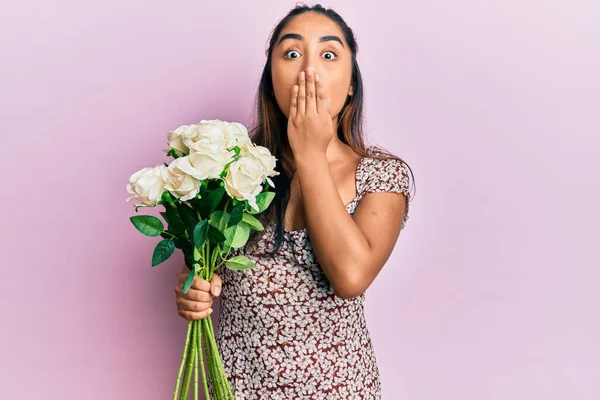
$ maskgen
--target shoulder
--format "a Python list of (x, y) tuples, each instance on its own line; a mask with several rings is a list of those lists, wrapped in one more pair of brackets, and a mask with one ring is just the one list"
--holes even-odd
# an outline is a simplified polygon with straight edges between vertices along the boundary
[(378, 146), (370, 145), (366, 149), (371, 156), (364, 161), (363, 176), (363, 194), (374, 192), (391, 192), (404, 193), (407, 197), (411, 197), (411, 182), (412, 182), (410, 169), (406, 162), (392, 153), (385, 150)]
[[(365, 158), (359, 182), (360, 197), (361, 199), (369, 193), (399, 193), (403, 194), (404, 216), (402, 224), (402, 230), (409, 218), (409, 205), (414, 195), (414, 187), (413, 174), (407, 163), (400, 158), (384, 150), (377, 146), (369, 146), (365, 149), (372, 156)], [(398, 199), (379, 199), (379, 201), (371, 202), (372, 207), (380, 208), (388, 202), (395, 203)]]

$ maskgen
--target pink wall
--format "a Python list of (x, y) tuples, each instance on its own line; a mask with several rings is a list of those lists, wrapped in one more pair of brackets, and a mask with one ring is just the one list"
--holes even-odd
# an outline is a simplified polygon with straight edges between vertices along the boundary
[[(381, 371), (385, 400), (404, 399), (417, 400), (600, 399), (600, 230), (600, 2), (593, 0), (418, 1), (336, 1), (324, 3), (335, 7), (355, 29), (360, 45), (359, 61), (365, 78), (369, 137), (403, 156), (415, 171), (418, 186), (410, 220), (384, 270), (367, 293), (367, 317)], [(139, 234), (128, 221), (134, 209), (126, 200), (125, 183), (134, 170), (161, 162), (167, 129), (206, 117), (247, 122), (262, 65), (267, 37), (276, 22), (295, 3), (286, 1), (238, 1), (227, 4), (199, 1), (25, 1), (4, 3), (0, 15), (0, 109), (5, 187), (1, 199), (3, 227), (0, 291), (0, 399), (168, 399), (172, 393), (186, 322), (176, 314), (173, 289), (181, 263), (180, 256), (152, 270), (149, 257), (156, 242)]]

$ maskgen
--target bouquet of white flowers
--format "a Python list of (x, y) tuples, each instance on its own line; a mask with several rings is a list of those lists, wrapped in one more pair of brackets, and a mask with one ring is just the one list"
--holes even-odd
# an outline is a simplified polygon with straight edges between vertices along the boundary
[[(270, 192), (265, 182), (274, 188), (274, 184), (270, 178), (280, 173), (275, 171), (276, 159), (266, 147), (253, 145), (243, 124), (218, 120), (203, 120), (199, 123), (182, 126), (168, 133), (168, 148), (162, 150), (175, 159), (169, 164), (165, 163), (141, 169), (130, 177), (126, 190), (133, 195), (126, 200), (136, 199), (140, 201), (134, 208), (164, 206), (165, 211), (160, 213), (167, 223), (167, 230), (159, 218), (147, 215), (134, 216), (129, 219), (142, 234), (149, 236), (160, 236), (164, 238), (155, 247), (152, 257), (153, 267), (168, 259), (177, 247), (182, 250), (189, 273), (181, 291), (187, 294), (195, 275), (211, 282), (214, 271), (223, 264), (231, 270), (247, 270), (257, 266), (249, 259), (240, 255), (228, 258), (230, 251), (245, 245), (252, 230), (262, 231), (264, 227), (254, 215), (265, 211), (274, 198), (274, 192)], [(181, 363), (177, 377), (173, 399), (187, 399), (192, 372), (194, 372), (194, 399), (198, 398), (198, 365), (200, 365), (205, 398), (210, 399), (203, 355), (205, 350), (208, 376), (214, 388), (215, 400), (234, 399), (217, 347), (211, 316), (189, 321)]]

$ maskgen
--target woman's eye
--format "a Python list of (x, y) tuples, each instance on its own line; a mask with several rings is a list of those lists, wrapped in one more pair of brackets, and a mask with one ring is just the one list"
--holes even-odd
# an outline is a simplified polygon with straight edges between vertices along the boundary
[[(286, 52), (286, 57), (289, 58), (296, 58), (300, 56), (299, 52), (294, 50), (289, 50), (291, 51)], [(294, 57), (290, 55), (294, 54), (294, 52), (297, 56)]]
[(328, 57), (324, 57), (328, 60), (332, 60), (336, 58), (337, 56), (334, 52), (330, 51), (328, 51), (324, 53), (324, 56), (330, 55)]

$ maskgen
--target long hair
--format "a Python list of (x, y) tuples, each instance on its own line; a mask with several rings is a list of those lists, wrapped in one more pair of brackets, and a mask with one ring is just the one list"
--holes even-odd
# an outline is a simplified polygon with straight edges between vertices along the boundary
[[(364, 140), (363, 113), (364, 95), (362, 78), (356, 57), (358, 50), (357, 42), (352, 30), (338, 13), (329, 8), (324, 8), (319, 3), (313, 6), (298, 5), (294, 8), (279, 22), (271, 33), (266, 51), (267, 60), (261, 76), (255, 101), (256, 112), (254, 116), (253, 127), (249, 133), (252, 141), (258, 145), (266, 147), (278, 160), (276, 169), (280, 174), (272, 178), (275, 188), (275, 197), (270, 207), (258, 217), (265, 227), (276, 220), (276, 240), (274, 252), (276, 252), (282, 244), (284, 232), (284, 218), (290, 194), (290, 183), (295, 172), (291, 161), (293, 157), (287, 135), (287, 119), (277, 104), (274, 93), (271, 73), (272, 53), (281, 32), (294, 17), (309, 11), (317, 12), (328, 17), (339, 25), (352, 55), (352, 76), (353, 96), (348, 96), (339, 114), (337, 132), (338, 138), (363, 157), (370, 157), (380, 159), (393, 159), (403, 160), (379, 146), (382, 155), (372, 154), (367, 152)], [(255, 241), (260, 231), (253, 231), (247, 244), (249, 246)], [(406, 164), (411, 173), (410, 167)]]

